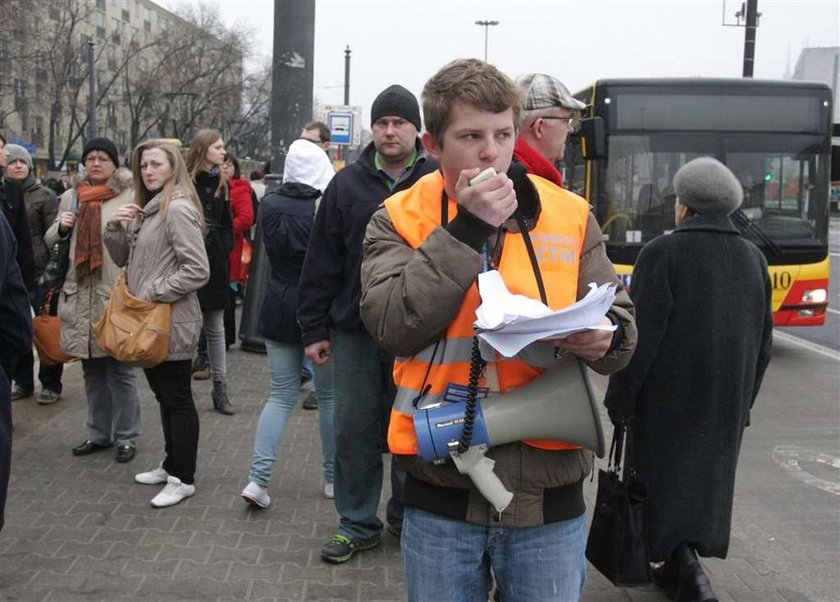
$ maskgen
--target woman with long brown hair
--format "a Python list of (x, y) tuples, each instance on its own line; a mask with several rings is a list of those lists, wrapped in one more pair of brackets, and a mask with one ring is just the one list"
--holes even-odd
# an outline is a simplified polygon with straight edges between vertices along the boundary
[(104, 238), (107, 249), (117, 264), (126, 266), (128, 290), (136, 297), (156, 302), (172, 304), (170, 340), (167, 359), (157, 366), (143, 370), (159, 404), (165, 443), (165, 457), (159, 467), (134, 477), (141, 484), (167, 484), (150, 502), (155, 507), (172, 506), (195, 493), (194, 481), (199, 433), (199, 420), (191, 390), (191, 365), (201, 329), (201, 312), (196, 292), (206, 283), (209, 275), (208, 259), (202, 242), (204, 229), (202, 210), (179, 150), (164, 140), (151, 140), (140, 144), (134, 152), (133, 163), (135, 197), (138, 204), (123, 205), (108, 223)]
[(198, 295), (203, 317), (203, 331), (206, 339), (210, 364), (210, 371), (213, 383), (212, 398), (214, 410), (226, 415), (232, 415), (234, 411), (228, 397), (226, 386), (226, 349), (224, 331), (224, 311), (229, 299), (229, 254), (234, 246), (233, 225), (229, 199), (229, 183), (221, 168), (227, 156), (221, 134), (218, 130), (202, 129), (195, 134), (188, 150), (186, 164), (204, 213), (206, 226), (205, 245), (210, 267), (210, 278), (206, 286), (199, 291)]

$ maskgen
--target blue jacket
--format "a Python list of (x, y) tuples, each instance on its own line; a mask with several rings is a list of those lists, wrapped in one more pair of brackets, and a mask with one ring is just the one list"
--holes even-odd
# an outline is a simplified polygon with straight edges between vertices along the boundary
[(316, 201), (321, 196), (320, 191), (302, 183), (285, 183), (277, 190), (266, 195), (260, 203), (259, 217), (263, 240), (270, 266), (270, 274), (260, 314), (259, 329), (262, 336), (269, 340), (288, 343), (301, 343), (301, 332), (296, 320), (299, 281), (306, 251), (315, 215)]
[(426, 155), (418, 138), (416, 142), (417, 159), (392, 190), (374, 164), (375, 148), (371, 142), (357, 161), (338, 172), (326, 188), (316, 216), (301, 275), (298, 318), (305, 346), (329, 338), (329, 327), (352, 331), (364, 329), (359, 313), (361, 290), (360, 276), (365, 232), (370, 218), (384, 200), (392, 194), (411, 187), (419, 178), (438, 169), (438, 163)]

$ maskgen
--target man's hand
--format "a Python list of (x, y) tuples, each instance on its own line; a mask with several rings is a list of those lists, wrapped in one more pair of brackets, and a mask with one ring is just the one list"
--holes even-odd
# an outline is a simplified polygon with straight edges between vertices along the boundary
[(319, 366), (326, 364), (330, 356), (330, 342), (327, 340), (323, 340), (306, 346), (304, 351), (306, 356), (316, 365)]
[(517, 202), (512, 181), (503, 173), (498, 174), (474, 186), (469, 186), (469, 181), (481, 172), (480, 167), (461, 171), (455, 187), (458, 203), (470, 213), (493, 227), (498, 227), (510, 217), (517, 207)]
[[(612, 341), (613, 331), (609, 330), (587, 330), (587, 331), (576, 333), (563, 338), (555, 339), (549, 339), (548, 342), (559, 348), (570, 352), (587, 361), (594, 361), (603, 357), (608, 351)], [(609, 326), (613, 324), (605, 315), (601, 320), (601, 324)]]

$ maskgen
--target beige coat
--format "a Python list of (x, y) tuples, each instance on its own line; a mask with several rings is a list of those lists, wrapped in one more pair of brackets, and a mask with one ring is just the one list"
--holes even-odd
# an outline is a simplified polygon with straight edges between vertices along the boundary
[[(111, 294), (112, 289), (121, 271), (103, 248), (103, 266), (90, 275), (78, 274), (74, 266), (77, 230), (75, 227), (71, 232), (70, 257), (70, 265), (59, 300), (58, 315), (62, 322), (61, 345), (65, 352), (84, 359), (108, 357), (107, 353), (98, 345), (95, 334), (95, 326), (103, 313)], [(108, 221), (122, 205), (133, 202), (132, 183), (132, 176), (129, 170), (122, 168), (115, 171), (109, 180), (108, 185), (120, 194), (103, 203), (101, 209), (101, 222), (103, 235)], [(49, 248), (59, 239), (58, 225), (61, 214), (70, 210), (73, 191), (69, 190), (61, 195), (57, 219), (43, 236)]]
[(103, 239), (109, 254), (118, 265), (127, 265), (128, 290), (136, 297), (158, 302), (172, 303), (172, 323), (167, 361), (192, 360), (199, 338), (202, 316), (196, 292), (209, 280), (209, 265), (201, 226), (203, 219), (197, 206), (188, 200), (180, 189), (176, 187), (164, 218), (160, 211), (161, 195), (157, 195), (144, 206), (139, 229), (127, 228), (128, 223), (116, 221), (108, 222)]

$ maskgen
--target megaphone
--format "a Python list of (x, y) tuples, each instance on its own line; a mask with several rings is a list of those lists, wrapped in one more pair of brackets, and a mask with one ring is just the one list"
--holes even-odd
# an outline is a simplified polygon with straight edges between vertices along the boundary
[(490, 394), (486, 399), (477, 400), (471, 447), (467, 452), (459, 454), (456, 450), (464, 428), (465, 402), (435, 404), (417, 411), (414, 416), (414, 425), (421, 459), (428, 462), (439, 462), (451, 456), (460, 471), (470, 477), (484, 496), (501, 512), (510, 502), (512, 495), (505, 489), (492, 470), (494, 462), (483, 454), (492, 446), (530, 439), (559, 440), (578, 445), (593, 452), (600, 458), (606, 453), (603, 432), (593, 390), (585, 364), (578, 357), (567, 353), (556, 364), (530, 383), (511, 392)]

